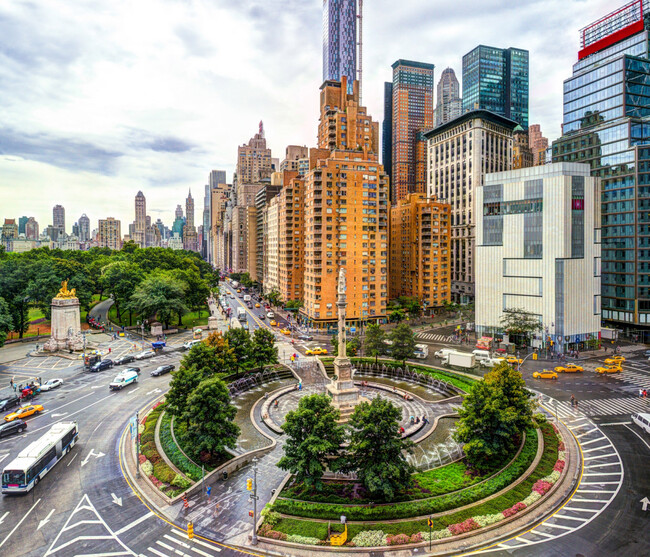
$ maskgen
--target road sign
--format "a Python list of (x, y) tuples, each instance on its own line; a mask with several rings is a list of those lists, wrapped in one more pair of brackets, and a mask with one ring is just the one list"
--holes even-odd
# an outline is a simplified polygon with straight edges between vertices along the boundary
[(350, 327), (350, 331), (353, 335), (356, 331), (356, 327)]
[(433, 525), (434, 523), (432, 518), (429, 518), (428, 520), (428, 524), (429, 528), (433, 528)]

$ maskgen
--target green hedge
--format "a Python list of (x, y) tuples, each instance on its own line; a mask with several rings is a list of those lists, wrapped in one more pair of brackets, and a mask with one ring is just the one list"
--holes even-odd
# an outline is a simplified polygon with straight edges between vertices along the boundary
[[(531, 475), (517, 486), (502, 495), (491, 500), (468, 509), (440, 517), (435, 518), (434, 530), (439, 529), (462, 522), (471, 517), (501, 512), (526, 498), (531, 492), (536, 481), (551, 474), (558, 455), (558, 439), (550, 423), (540, 424), (544, 440), (544, 450), (541, 460)], [(393, 523), (361, 524), (348, 523), (348, 539), (352, 538), (362, 531), (375, 530), (380, 530), (389, 535), (404, 534), (410, 535), (429, 530), (426, 520)], [(326, 540), (327, 528), (325, 523), (321, 523), (325, 530), (317, 528), (318, 523), (312, 523), (307, 520), (283, 518), (274, 529), (289, 534), (302, 533), (309, 530), (311, 536)], [(349, 510), (345, 512), (346, 516), (350, 516)]]
[(159, 432), (161, 445), (164, 452), (174, 465), (189, 478), (195, 482), (200, 480), (202, 476), (202, 472), (201, 468), (187, 458), (181, 451), (178, 446), (174, 441), (171, 430), (171, 423), (172, 417), (168, 411), (162, 416), (160, 430)]
[[(481, 484), (472, 486), (457, 492), (419, 501), (372, 507), (366, 506), (347, 506), (297, 501), (293, 500), (277, 500), (272, 509), (282, 514), (308, 518), (338, 520), (342, 514), (346, 515), (349, 521), (390, 520), (439, 513), (473, 503), (494, 494), (510, 484), (524, 473), (533, 461), (537, 451), (537, 438), (536, 431), (532, 428), (527, 431), (526, 441), (519, 456), (507, 467), (494, 477)], [(551, 471), (555, 462), (553, 459)], [(557, 449), (554, 456), (557, 457)]]

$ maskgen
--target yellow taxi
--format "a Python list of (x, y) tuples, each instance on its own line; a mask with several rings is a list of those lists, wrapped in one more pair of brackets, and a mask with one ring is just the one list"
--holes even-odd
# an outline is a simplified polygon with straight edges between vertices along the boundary
[(328, 353), (327, 349), (321, 348), (322, 347), (317, 347), (312, 349), (308, 349), (306, 352), (307, 355), (327, 355)]
[(291, 331), (289, 329), (283, 328), (280, 332), (285, 335), (290, 335), (291, 333)]
[(606, 359), (604, 364), (615, 365), (619, 365), (625, 362), (625, 358), (622, 356), (616, 355)]
[(583, 372), (584, 368), (575, 364), (571, 363), (570, 363), (563, 366), (559, 366), (554, 368), (556, 372), (572, 373), (573, 372)]
[(622, 372), (622, 367), (619, 365), (608, 365), (610, 366), (598, 367), (595, 370), (596, 372), (602, 374), (609, 374), (618, 373)]
[(519, 365), (523, 363), (523, 359), (519, 359), (513, 356), (510, 356), (506, 358), (506, 362), (511, 365)]
[(237, 293), (241, 293), (241, 289), (237, 289)]
[(4, 419), (7, 423), (19, 418), (22, 419), (32, 415), (36, 413), (39, 413), (44, 410), (42, 405), (30, 405), (22, 407), (15, 411), (5, 416)]
[(255, 303), (255, 308), (259, 308), (261, 307), (260, 303)]
[(558, 376), (556, 372), (552, 370), (541, 370), (543, 371), (534, 372), (533, 374), (533, 378), (540, 379), (553, 379), (557, 380)]
[(277, 326), (277, 322), (275, 320), (271, 320), (270, 322), (270, 326)]

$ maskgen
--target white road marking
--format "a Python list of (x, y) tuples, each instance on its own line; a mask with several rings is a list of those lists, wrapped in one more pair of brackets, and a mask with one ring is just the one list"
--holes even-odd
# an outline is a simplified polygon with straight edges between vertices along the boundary
[(626, 428), (628, 429), (638, 437), (644, 444), (649, 449), (650, 449), (650, 445), (636, 432), (631, 428), (629, 426), (625, 425)]
[(0, 548), (1, 548), (22, 523), (32, 511), (40, 502), (42, 498), (39, 498), (23, 517), (10, 532), (3, 540), (0, 544)]
[(91, 456), (93, 456), (97, 459), (102, 457), (106, 455), (100, 451), (99, 453), (94, 453), (94, 449), (91, 449), (86, 458), (82, 461), (81, 466), (85, 466), (88, 462)]
[(155, 549), (151, 547), (148, 547), (148, 550), (157, 555), (160, 557), (168, 557), (168, 555), (160, 552)]
[(9, 456), (9, 453), (7, 453), (1, 456), (0, 457), (0, 462), (1, 462)]
[[(192, 542), (203, 546), (214, 551), (220, 552), (221, 548), (215, 546), (194, 538)], [(172, 527), (171, 532), (179, 536), (183, 536), (183, 534), (178, 530), (173, 528)]]
[(40, 530), (42, 526), (43, 526), (47, 523), (48, 523), (50, 518), (55, 511), (55, 509), (52, 509), (48, 514), (45, 519), (41, 520), (38, 525), (37, 530)]
[(115, 532), (116, 537), (117, 536), (125, 532), (141, 523), (145, 520), (153, 516), (155, 516), (153, 512), (150, 511), (150, 512), (144, 515), (138, 519), (128, 524), (119, 530)]
[(7, 511), (0, 518), (0, 524), (2, 524), (3, 523), (5, 519), (10, 513), (11, 512)]
[(68, 463), (66, 467), (69, 467), (77, 456), (78, 454), (79, 453), (75, 453), (75, 454), (72, 458)]

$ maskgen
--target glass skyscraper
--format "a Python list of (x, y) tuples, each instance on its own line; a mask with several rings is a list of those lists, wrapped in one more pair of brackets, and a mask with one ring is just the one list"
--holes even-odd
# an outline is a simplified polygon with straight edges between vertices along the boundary
[(590, 164), (594, 176), (602, 179), (602, 260), (594, 263), (594, 272), (601, 274), (601, 312), (603, 320), (613, 322), (618, 327), (637, 331), (648, 341), (650, 337), (650, 267), (650, 62), (648, 36), (650, 14), (644, 15), (650, 6), (650, 0), (635, 0), (583, 29), (581, 33), (581, 49), (571, 77), (564, 82), (564, 105), (563, 136), (553, 143), (553, 161), (576, 161)]
[(348, 92), (352, 93), (352, 84), (357, 78), (357, 0), (323, 0), (323, 81), (332, 80), (341, 81), (342, 76), (348, 77)]
[(462, 91), (462, 100), (463, 112), (476, 109), (484, 109), (504, 116), (516, 122), (527, 130), (529, 123), (529, 54), (527, 50), (513, 48), (503, 49), (480, 45), (463, 57)]

